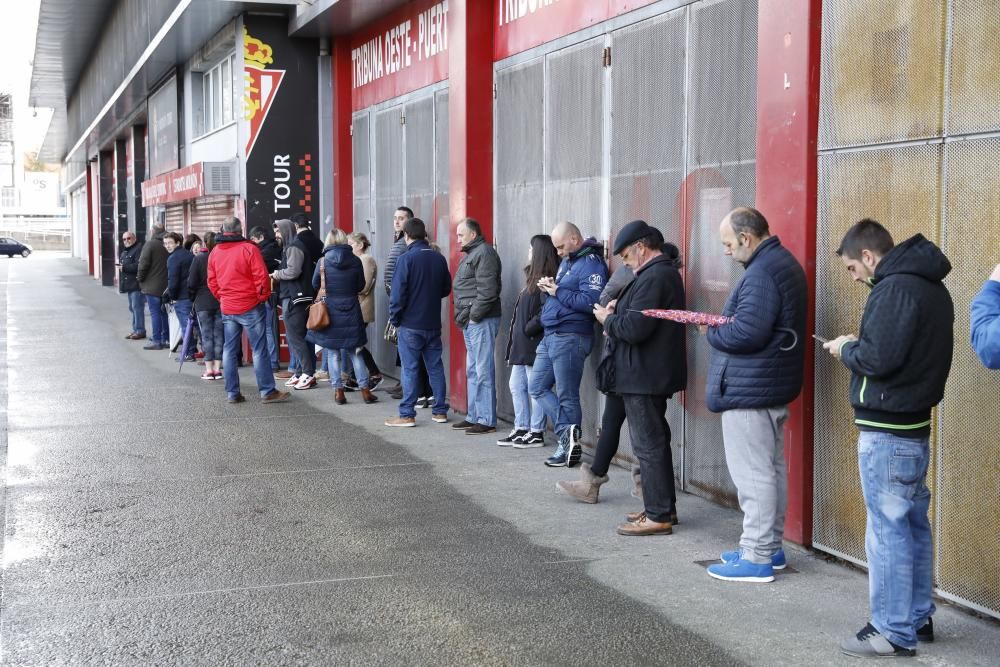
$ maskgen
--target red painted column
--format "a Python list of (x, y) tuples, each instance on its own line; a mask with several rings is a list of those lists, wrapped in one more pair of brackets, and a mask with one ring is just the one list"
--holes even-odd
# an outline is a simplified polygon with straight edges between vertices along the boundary
[(98, 193), (95, 192), (95, 177), (93, 166), (95, 163), (88, 161), (86, 167), (87, 227), (87, 247), (88, 273), (91, 275), (96, 275), (94, 236), (95, 217), (94, 214), (94, 203), (98, 197)]
[(352, 85), (350, 40), (346, 38), (338, 38), (333, 42), (331, 51), (333, 98), (333, 158), (334, 226), (349, 232), (353, 229), (353, 184), (352, 159), (353, 151), (351, 131), (352, 119)]
[[(821, 20), (821, 0), (772, 0), (759, 4), (757, 112), (758, 113), (756, 181), (757, 207), (768, 219), (772, 232), (779, 235), (783, 243), (801, 262), (807, 274), (811, 297), (815, 292), (816, 262), (817, 166)], [(804, 387), (801, 397), (792, 404), (785, 428), (785, 451), (788, 469), (788, 506), (785, 527), (785, 539), (805, 545), (812, 543), (813, 482), (814, 344), (807, 338)], [(806, 331), (813, 332), (815, 323), (814, 299), (810, 298)]]
[[(462, 255), (454, 236), (458, 225), (464, 217), (473, 217), (481, 223), (484, 235), (490, 243), (493, 239), (493, 118), (492, 107), (493, 55), (493, 3), (480, 0), (450, 0), (448, 15), (449, 89), (449, 202), (452, 236), (449, 262), (453, 272)], [(462, 335), (452, 322), (449, 351), (451, 362), (449, 384), (451, 406), (464, 411), (467, 405), (467, 389), (464, 360), (466, 352)]]

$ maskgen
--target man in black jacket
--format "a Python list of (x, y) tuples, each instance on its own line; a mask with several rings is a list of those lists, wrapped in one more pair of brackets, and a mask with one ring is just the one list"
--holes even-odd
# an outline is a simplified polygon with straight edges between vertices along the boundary
[(638, 312), (645, 309), (685, 309), (685, 296), (682, 281), (674, 261), (662, 254), (663, 235), (643, 221), (637, 220), (627, 224), (615, 238), (614, 253), (635, 272), (635, 278), (622, 292), (618, 299), (605, 307), (594, 305), (594, 315), (613, 345), (614, 373), (605, 389), (622, 396), (629, 425), (633, 450), (640, 462), (644, 511), (629, 516), (627, 522), (618, 527), (617, 533), (629, 536), (670, 534), (676, 514), (674, 476), (670, 443), (671, 432), (665, 417), (667, 399), (685, 388), (687, 377), (685, 334), (683, 324), (647, 317)]
[(314, 266), (318, 262), (323, 255), (324, 244), (315, 234), (311, 229), (311, 221), (302, 213), (296, 213), (289, 217), (295, 227), (296, 237), (305, 248)]
[[(274, 288), (268, 302), (264, 304), (266, 312), (265, 327), (266, 342), (272, 370), (276, 372), (276, 377), (287, 379), (292, 376), (292, 372), (279, 373), (278, 338), (278, 321), (277, 317), (278, 295), (278, 290)], [(269, 274), (281, 268), (282, 250), (271, 231), (261, 226), (256, 226), (250, 232), (250, 240), (257, 245), (260, 250)]]
[(784, 568), (783, 534), (787, 495), (787, 479), (784, 452), (784, 425), (788, 414), (787, 405), (800, 394), (803, 380), (805, 333), (808, 293), (806, 276), (799, 262), (770, 231), (766, 218), (754, 208), (736, 208), (720, 224), (720, 236), (725, 254), (745, 267), (745, 273), (731, 293), (722, 312), (732, 321), (706, 331), (712, 354), (706, 389), (707, 408), (720, 413), (726, 461), (745, 518), (738, 549), (721, 553), (721, 563), (709, 566), (708, 575), (719, 580), (758, 583), (774, 581), (774, 570)]
[(132, 316), (132, 332), (124, 338), (130, 340), (140, 340), (146, 338), (145, 319), (145, 300), (137, 278), (139, 259), (143, 247), (143, 243), (138, 243), (135, 233), (127, 230), (122, 237), (123, 248), (119, 258), (120, 273), (119, 278), (119, 291), (127, 295), (129, 304), (129, 309)]
[(854, 280), (872, 287), (862, 315), (859, 335), (841, 335), (823, 346), (852, 372), (850, 397), (859, 429), (858, 460), (867, 517), (866, 552), (870, 582), (871, 622), (840, 645), (845, 654), (864, 657), (914, 656), (918, 639), (933, 640), (932, 545), (928, 513), (931, 497), (925, 481), (930, 458), (929, 443), (932, 408), (941, 401), (952, 363), (954, 312), (953, 302), (943, 282), (952, 265), (938, 247), (919, 234), (894, 247), (890, 233), (878, 223), (866, 218), (848, 229), (837, 252)]

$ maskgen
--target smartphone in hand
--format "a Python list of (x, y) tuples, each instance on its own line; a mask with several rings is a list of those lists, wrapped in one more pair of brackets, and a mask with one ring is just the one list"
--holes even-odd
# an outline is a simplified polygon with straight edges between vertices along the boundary
[(829, 339), (827, 339), (818, 335), (814, 334), (811, 336), (817, 341), (822, 344), (830, 343)]

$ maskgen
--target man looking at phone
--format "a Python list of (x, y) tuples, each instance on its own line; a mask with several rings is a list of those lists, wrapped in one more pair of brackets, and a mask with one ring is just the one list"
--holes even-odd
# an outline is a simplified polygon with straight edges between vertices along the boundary
[(954, 309), (950, 294), (942, 282), (952, 265), (938, 247), (919, 234), (896, 246), (889, 232), (877, 222), (866, 218), (848, 229), (837, 252), (853, 279), (871, 287), (861, 320), (859, 335), (841, 335), (823, 346), (852, 372), (850, 396), (859, 432), (858, 461), (867, 518), (865, 546), (869, 572), (871, 621), (855, 635), (840, 643), (843, 653), (861, 657), (913, 657), (918, 639), (933, 641), (932, 546), (928, 512), (931, 496), (925, 482), (929, 461), (929, 440), (932, 408), (941, 401), (952, 361)]
[(747, 269), (726, 302), (723, 314), (734, 319), (724, 325), (706, 330), (712, 354), (706, 387), (708, 409), (721, 414), (726, 463), (737, 490), (740, 507), (744, 513), (743, 530), (738, 549), (721, 554), (721, 563), (710, 566), (707, 574), (719, 580), (749, 582), (771, 582), (774, 570), (786, 567), (782, 543), (787, 494), (786, 468), (783, 452), (783, 428), (788, 415), (787, 406), (802, 391), (808, 290), (805, 273), (795, 257), (771, 234), (765, 216), (753, 208), (736, 208), (723, 219), (719, 230), (724, 253)]
[(530, 382), (529, 392), (554, 425), (559, 444), (555, 453), (544, 462), (549, 467), (574, 466), (579, 462), (582, 452), (580, 441), (582, 416), (579, 397), (579, 388), (586, 360), (592, 349), (595, 319), (593, 310), (607, 281), (608, 271), (603, 255), (603, 246), (593, 238), (584, 239), (578, 227), (569, 222), (561, 222), (551, 233), (552, 242), (562, 259), (556, 278), (543, 278), (538, 281), (539, 289), (549, 296), (544, 303), (541, 315), (544, 334), (536, 353), (536, 359)]

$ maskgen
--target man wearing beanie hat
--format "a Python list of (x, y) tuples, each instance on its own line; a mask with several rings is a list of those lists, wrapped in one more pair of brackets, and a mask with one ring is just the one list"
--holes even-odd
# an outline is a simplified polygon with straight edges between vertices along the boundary
[[(618, 527), (617, 533), (629, 536), (670, 534), (676, 515), (673, 465), (670, 444), (671, 432), (665, 417), (667, 399), (685, 388), (687, 377), (685, 332), (682, 324), (643, 316), (640, 311), (646, 309), (685, 309), (685, 293), (676, 258), (662, 254), (663, 236), (641, 219), (626, 224), (615, 239), (614, 254), (621, 256), (623, 263), (635, 272), (635, 278), (607, 308), (595, 304), (594, 313), (612, 347), (613, 372), (606, 374), (601, 390), (621, 396), (629, 424), (633, 451), (640, 463), (644, 511), (627, 515), (627, 522)], [(605, 475), (592, 481), (598, 485), (608, 480)], [(585, 468), (583, 474), (595, 475)]]

